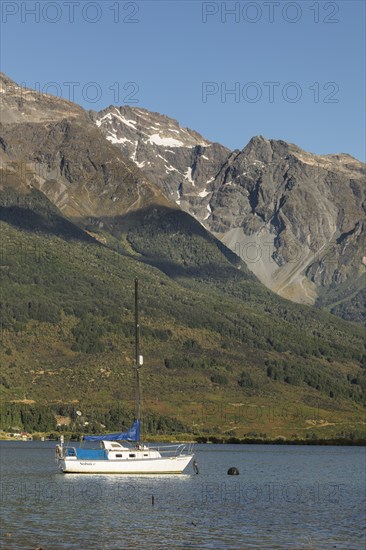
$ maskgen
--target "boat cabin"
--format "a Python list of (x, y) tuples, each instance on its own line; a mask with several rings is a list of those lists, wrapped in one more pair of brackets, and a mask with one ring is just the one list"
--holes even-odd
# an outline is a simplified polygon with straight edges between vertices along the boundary
[(102, 448), (106, 454), (109, 460), (122, 459), (129, 459), (158, 458), (161, 456), (160, 453), (155, 450), (150, 449), (145, 445), (139, 443), (133, 446), (124, 445), (118, 442), (115, 442), (103, 440), (101, 443)]
[(130, 447), (122, 445), (121, 443), (103, 440), (101, 443), (101, 447), (106, 450), (111, 451), (115, 451), (130, 450)]

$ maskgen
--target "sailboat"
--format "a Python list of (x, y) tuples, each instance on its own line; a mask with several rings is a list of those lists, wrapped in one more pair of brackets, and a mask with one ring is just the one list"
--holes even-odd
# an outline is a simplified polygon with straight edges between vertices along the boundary
[(139, 344), (140, 338), (140, 332), (138, 302), (138, 281), (136, 278), (135, 283), (135, 343), (136, 361), (135, 365), (136, 381), (136, 418), (129, 430), (125, 432), (111, 434), (84, 436), (83, 440), (99, 442), (99, 448), (94, 449), (65, 446), (63, 435), (60, 439), (60, 445), (56, 445), (56, 459), (60, 469), (63, 473), (90, 474), (182, 474), (194, 457), (191, 445), (181, 444), (157, 447), (146, 444), (141, 439), (141, 399), (140, 370), (143, 364), (143, 358), (140, 354)]

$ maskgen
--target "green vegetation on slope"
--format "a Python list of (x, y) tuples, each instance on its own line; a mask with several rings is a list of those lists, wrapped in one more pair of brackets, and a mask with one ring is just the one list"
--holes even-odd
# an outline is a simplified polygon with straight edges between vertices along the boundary
[[(76, 408), (84, 413), (84, 430), (116, 429), (120, 421), (127, 423), (133, 413), (133, 280), (138, 276), (141, 288), (142, 351), (145, 357), (143, 385), (147, 418), (156, 418), (149, 428), (164, 433), (174, 429), (196, 433), (224, 433), (241, 436), (249, 432), (276, 435), (297, 433), (307, 435), (309, 429), (332, 435), (363, 430), (363, 404), (365, 392), (365, 346), (362, 328), (312, 308), (291, 303), (276, 296), (245, 273), (241, 273), (211, 239), (193, 227), (191, 235), (185, 225), (157, 212), (146, 226), (130, 222), (117, 250), (111, 250), (75, 227), (65, 238), (54, 220), (59, 214), (51, 211), (41, 195), (36, 194), (30, 207), (24, 203), (1, 223), (1, 315), (2, 329), (0, 351), (2, 401), (7, 420), (2, 422), (3, 428), (31, 425), (30, 413), (19, 417), (19, 407), (35, 407), (39, 426), (50, 425), (62, 406), (72, 407), (63, 413), (73, 421)], [(301, 408), (303, 415), (271, 419), (258, 414), (254, 422), (252, 416), (238, 417), (228, 412), (233, 405), (242, 412), (244, 404), (262, 410), (275, 406), (286, 407), (291, 404)], [(36, 226), (18, 221), (30, 215), (29, 208), (41, 218)], [(121, 402), (124, 413), (120, 418), (114, 412)], [(319, 412), (313, 420), (314, 407)], [(125, 237), (130, 245), (124, 248)]]

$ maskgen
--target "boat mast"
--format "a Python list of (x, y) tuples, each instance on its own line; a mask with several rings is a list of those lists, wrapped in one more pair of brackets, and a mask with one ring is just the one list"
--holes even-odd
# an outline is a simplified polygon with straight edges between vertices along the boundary
[(138, 307), (138, 280), (136, 277), (135, 282), (135, 340), (136, 366), (135, 364), (136, 372), (136, 420), (140, 420), (141, 413), (140, 408), (141, 395), (140, 380), (140, 369), (142, 365), (142, 356), (140, 356), (140, 349), (139, 351), (140, 341), (139, 343), (140, 337), (139, 314)]

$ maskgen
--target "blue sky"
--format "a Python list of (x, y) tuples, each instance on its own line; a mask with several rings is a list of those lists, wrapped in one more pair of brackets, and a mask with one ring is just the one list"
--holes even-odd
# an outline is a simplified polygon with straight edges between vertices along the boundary
[(219, 142), (232, 149), (244, 147), (252, 136), (259, 135), (292, 142), (309, 151), (321, 154), (347, 152), (360, 159), (365, 160), (365, 1), (245, 1), (241, 2), (161, 1), (132, 1), (106, 0), (95, 2), (85, 0), (1, 1), (1, 70), (20, 83), (72, 99), (86, 108), (99, 110), (111, 104), (139, 106), (176, 118), (184, 126), (197, 130), (208, 139)]

